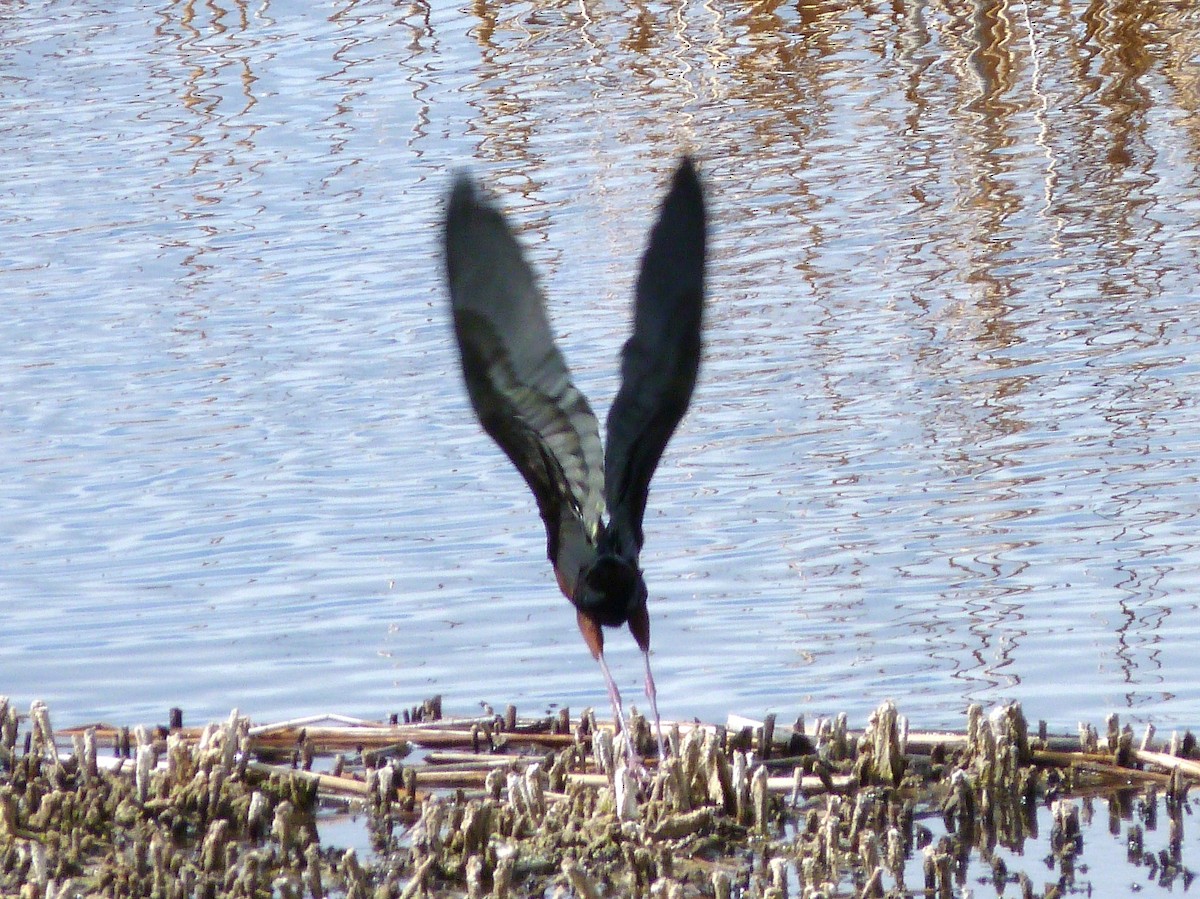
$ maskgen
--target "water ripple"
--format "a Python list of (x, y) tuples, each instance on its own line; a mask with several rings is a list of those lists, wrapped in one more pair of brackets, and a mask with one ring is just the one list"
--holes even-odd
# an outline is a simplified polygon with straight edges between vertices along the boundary
[[(328, 10), (243, 4), (115, 10), (84, 2), (8, 8), (0, 46), (1, 147), (9, 176), (0, 195), (0, 280), (4, 284), (0, 488), (1, 610), (0, 692), (48, 698), (75, 719), (155, 717), (179, 703), (194, 717), (315, 711), (381, 714), (439, 691), (460, 711), (480, 700), (593, 705), (604, 697), (544, 558), (544, 535), (523, 482), (475, 425), (461, 390), (440, 281), (436, 226), (450, 166), (467, 163), (496, 188), (544, 278), (556, 330), (579, 383), (602, 413), (612, 399), (637, 260), (661, 185), (682, 148), (700, 153), (714, 213), (706, 359), (694, 406), (668, 450), (650, 496), (645, 557), (662, 702), (670, 715), (721, 718), (728, 710), (864, 714), (889, 695), (923, 725), (957, 722), (966, 703), (1014, 698), (1061, 728), (1118, 709), (1167, 727), (1195, 725), (1200, 433), (1199, 331), (1190, 312), (1200, 246), (1193, 15), (1164, 3), (1136, 24), (1119, 14), (992, 7), (976, 18), (918, 4), (897, 9), (827, 0), (795, 6), (723, 3), (427, 5), (367, 1)], [(630, 639), (611, 640), (612, 664), (632, 697), (641, 671)]]

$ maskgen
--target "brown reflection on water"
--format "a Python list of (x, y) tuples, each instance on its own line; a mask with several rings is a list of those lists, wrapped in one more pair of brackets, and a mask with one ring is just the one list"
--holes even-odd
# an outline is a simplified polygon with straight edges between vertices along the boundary
[[(164, 171), (172, 179), (185, 178), (193, 183), (189, 204), (176, 206), (172, 213), (195, 226), (190, 236), (180, 237), (178, 246), (186, 252), (182, 260), (193, 290), (221, 268), (219, 259), (207, 260), (210, 242), (223, 234), (222, 215), (209, 207), (229, 201), (231, 192), (248, 176), (247, 167), (255, 152), (254, 135), (261, 127), (247, 119), (255, 105), (253, 59), (257, 44), (250, 29), (252, 14), (247, 3), (236, 1), (224, 5), (190, 0), (172, 7), (155, 28), (155, 45), (150, 52), (154, 63), (148, 74), (148, 91), (173, 95), (185, 116), (171, 122), (171, 141), (168, 151), (173, 159), (185, 162), (186, 172), (171, 166)], [(207, 316), (204, 309), (181, 312), (181, 319), (201, 321)], [(166, 195), (173, 185), (159, 184), (155, 187)], [(193, 332), (190, 323), (183, 331)]]
[[(232, 640), (261, 667), (255, 681), (294, 690), (279, 705), (339, 701), (369, 684), (373, 707), (441, 690), (474, 699), (594, 702), (594, 674), (565, 632), (528, 491), (470, 419), (457, 376), (439, 271), (438, 220), (450, 167), (468, 165), (498, 192), (526, 237), (576, 378), (599, 409), (612, 397), (638, 247), (677, 152), (697, 152), (709, 187), (714, 225), (707, 352), (696, 403), (659, 468), (647, 526), (660, 682), (677, 716), (766, 709), (864, 712), (891, 694), (920, 722), (957, 721), (961, 703), (1021, 697), (1064, 726), (1121, 704), (1193, 726), (1200, 715), (1196, 573), (1200, 568), (1200, 337), (1192, 307), (1200, 277), (1200, 18), (1193, 3), (1126, 0), (736, 0), (338, 1), (328, 6), (223, 0), (145, 6), (80, 2), (4, 7), (0, 147), (10, 170), (0, 221), (11, 335), (0, 441), (1, 478), (17, 505), (3, 585), (11, 609), (36, 609), (9, 643), (44, 643), (40, 676), (94, 667), (86, 646), (45, 638), (61, 615), (42, 601), (60, 594), (143, 665), (163, 664), (156, 634), (187, 634), (192, 600), (236, 610), (212, 627), (205, 665), (222, 704), (247, 680), (220, 667)], [(383, 628), (395, 624), (395, 692), (369, 660)], [(310, 662), (334, 657), (330, 633), (341, 633), (345, 680)], [(187, 594), (146, 609), (146, 585)], [(303, 618), (301, 644), (276, 641)], [(475, 675), (483, 644), (495, 664)]]
[[(739, 442), (763, 453), (738, 455), (744, 480), (771, 484), (802, 507), (820, 471), (817, 505), (835, 514), (827, 547), (787, 564), (836, 581), (842, 595), (821, 608), (858, 614), (867, 604), (854, 588), (868, 577), (890, 523), (855, 505), (874, 492), (894, 501), (884, 511), (915, 532), (893, 570), (936, 598), (901, 617), (928, 640), (927, 653), (985, 689), (1022, 680), (1015, 653), (1045, 622), (1030, 622), (1031, 611), (1094, 576), (1113, 592), (1120, 619), (1110, 624), (1106, 652), (1129, 684), (1155, 685), (1161, 664), (1154, 648), (1166, 615), (1162, 538), (1155, 529), (1195, 515), (1159, 495), (1158, 470), (1139, 470), (1138, 453), (1161, 458), (1155, 438), (1168, 446), (1167, 472), (1182, 464), (1174, 416), (1153, 415), (1193, 396), (1165, 374), (1180, 358), (1165, 348), (1182, 325), (1170, 309), (1195, 273), (1194, 198), (1199, 193), (1195, 48), (1200, 45), (1200, 19), (1183, 3), (1057, 1), (1045, 7), (1012, 2), (666, 2), (610, 6), (591, 0), (527, 5), (475, 2), (472, 38), (479, 57), (459, 95), (473, 110), (466, 130), (475, 156), (540, 236), (552, 212), (585, 203), (613, 231), (680, 148), (699, 149), (709, 176), (716, 222), (710, 366), (729, 377), (709, 394), (738, 428)], [(563, 256), (594, 252), (593, 232), (557, 233)], [(798, 518), (774, 538), (780, 554), (795, 553), (807, 524)], [(1152, 525), (1141, 538), (1096, 530), (1144, 515)], [(918, 436), (893, 437), (891, 403), (911, 414)], [(871, 457), (890, 454), (889, 465), (909, 467), (890, 482)]]

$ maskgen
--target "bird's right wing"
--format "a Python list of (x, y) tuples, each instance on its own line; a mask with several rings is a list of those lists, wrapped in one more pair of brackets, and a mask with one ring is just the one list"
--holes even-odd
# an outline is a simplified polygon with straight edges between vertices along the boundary
[[(445, 225), (445, 258), (456, 335), (469, 396), (481, 424), (515, 465), (534, 494), (547, 529), (549, 556), (554, 562), (561, 536), (584, 537), (593, 545), (597, 539), (603, 510), (603, 453), (597, 420), (584, 395), (573, 386), (568, 368), (552, 337), (542, 294), (502, 213), (478, 193), (470, 179), (462, 174), (456, 179), (448, 204)], [(562, 534), (572, 521), (580, 521), (585, 533)]]

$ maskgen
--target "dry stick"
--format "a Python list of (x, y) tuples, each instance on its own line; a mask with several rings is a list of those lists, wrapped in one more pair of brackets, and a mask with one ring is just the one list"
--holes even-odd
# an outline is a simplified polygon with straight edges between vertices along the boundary
[[(935, 748), (952, 749), (964, 747), (968, 744), (967, 734), (960, 732), (922, 732), (910, 731), (905, 738), (906, 756), (928, 756)], [(1079, 735), (1048, 735), (1044, 740), (1048, 750), (1068, 751), (1079, 745)], [(754, 731), (763, 727), (763, 720), (732, 714), (727, 719), (726, 726), (729, 731), (739, 731), (747, 727)], [(811, 738), (815, 735), (790, 726), (776, 725), (774, 730), (775, 742), (786, 744), (795, 732)], [(849, 730), (846, 738), (853, 744), (863, 737), (865, 730)], [(712, 725), (694, 724), (682, 724), (683, 731), (698, 728), (710, 731), (714, 729)], [(668, 730), (672, 723), (663, 721), (664, 730)]]
[(285, 766), (278, 766), (256, 761), (252, 761), (247, 764), (248, 769), (267, 776), (274, 774), (285, 776), (293, 776), (309, 782), (316, 782), (321, 790), (338, 795), (365, 796), (370, 793), (366, 781), (297, 769)]
[[(1169, 781), (1169, 776), (1155, 771), (1147, 771), (1115, 764), (1112, 755), (1080, 752), (1054, 752), (1035, 749), (1032, 753), (1032, 761), (1036, 764), (1061, 768), (1069, 768), (1105, 778), (1115, 782), (1139, 781), (1144, 783), (1165, 784)], [(1158, 762), (1150, 758), (1143, 758), (1143, 763), (1152, 763), (1171, 767), (1167, 762)], [(1165, 759), (1180, 762), (1185, 761), (1169, 756), (1161, 756)], [(1139, 752), (1138, 755), (1151, 756), (1160, 754)]]
[[(325, 713), (286, 721), (257, 725), (250, 728), (250, 736), (265, 736), (278, 731), (319, 729), (320, 724), (337, 730), (339, 725), (352, 729), (379, 729), (395, 732), (470, 731), (473, 726), (492, 727), (495, 721), (494, 716), (444, 718), (437, 721), (394, 724), (355, 718), (334, 713)], [(531, 730), (542, 726), (546, 723), (538, 718), (518, 722), (516, 727)]]
[(320, 723), (334, 723), (346, 726), (356, 727), (361, 726), (380, 726), (378, 722), (356, 718), (335, 713), (326, 713), (306, 716), (289, 720), (254, 726), (249, 729), (250, 736), (260, 736), (274, 731), (291, 729), (296, 730)]
[(1120, 770), (1126, 770), (1115, 765), (1114, 756), (1110, 753), (1092, 753), (1080, 751), (1067, 751), (1033, 750), (1031, 755), (1034, 762), (1054, 767), (1068, 767), (1086, 764), (1090, 765), (1114, 767)]
[(1200, 778), (1200, 763), (1195, 761), (1181, 758), (1163, 753), (1137, 749), (1134, 753), (1134, 758), (1146, 764), (1151, 764), (1171, 770), (1179, 770), (1181, 774), (1191, 777)]
[[(427, 747), (448, 747), (471, 746), (473, 736), (471, 730), (420, 730), (407, 725), (389, 727), (354, 727), (350, 728), (310, 727), (303, 729), (306, 738), (319, 748), (374, 748), (408, 742)], [(574, 745), (574, 737), (570, 735), (558, 735), (546, 733), (532, 734), (516, 732), (503, 732), (493, 735), (506, 745), (519, 746), (531, 745), (557, 747)], [(254, 746), (285, 748), (295, 745), (300, 732), (278, 732), (254, 738)]]
[[(292, 722), (254, 726), (249, 730), (254, 746), (267, 748), (290, 748), (296, 745), (302, 733), (317, 749), (376, 748), (407, 741), (421, 746), (459, 746), (472, 744), (472, 733), (469, 727), (435, 727), (427, 725), (400, 725), (366, 724), (317, 726), (313, 725), (294, 726)], [(573, 745), (576, 739), (571, 735), (521, 731), (496, 731), (495, 738), (509, 745), (533, 745), (553, 747)], [(56, 735), (67, 738), (93, 728), (98, 739), (106, 746), (115, 745), (122, 729), (106, 724), (94, 724), (57, 730)], [(190, 741), (199, 739), (204, 729), (190, 726), (172, 732), (181, 738)], [(315, 716), (324, 721), (331, 716)]]
[[(286, 766), (278, 766), (260, 762), (251, 762), (249, 767), (254, 771), (265, 774), (293, 775), (309, 781), (316, 781), (320, 789), (329, 794), (357, 797), (369, 794), (365, 781), (299, 770)], [(487, 772), (483, 770), (435, 770), (416, 770), (416, 784), (426, 790), (449, 789), (482, 789), (485, 785)], [(609, 786), (610, 780), (605, 774), (570, 772), (566, 777), (568, 782), (593, 789)], [(790, 794), (795, 786), (794, 776), (767, 778), (767, 790), (773, 793)], [(802, 790), (809, 794), (826, 793), (826, 787), (819, 777), (807, 776), (802, 779)], [(837, 776), (831, 779), (835, 792), (844, 792), (853, 788), (856, 782), (852, 776)], [(567, 798), (566, 794), (547, 794), (547, 798)]]
[(426, 753), (421, 760), (442, 770), (451, 767), (460, 770), (466, 770), (472, 768), (501, 768), (515, 763), (519, 764), (540, 760), (541, 756), (519, 755), (501, 753), (493, 754), (484, 754), (461, 751), (436, 750)]
[[(458, 718), (399, 725), (390, 725), (329, 713), (250, 727), (249, 733), (257, 746), (289, 748), (297, 742), (301, 732), (318, 747), (345, 748), (371, 748), (406, 741), (425, 746), (470, 745), (472, 726), (490, 726), (495, 721), (493, 717)], [(495, 737), (511, 745), (567, 746), (576, 742), (573, 735), (536, 731), (545, 722), (541, 719), (526, 719), (517, 721), (517, 729), (494, 732)], [(950, 732), (913, 732), (908, 735), (906, 747), (909, 755), (924, 755), (937, 746), (950, 749), (966, 745), (966, 734)], [(120, 735), (122, 729), (102, 722), (58, 730), (57, 735), (68, 736), (94, 728), (98, 738), (110, 742)], [(678, 727), (681, 737), (693, 730), (713, 732), (716, 726), (690, 722), (663, 721), (664, 732)], [(1056, 749), (1079, 743), (1076, 736), (1051, 736), (1047, 741)], [(739, 729), (744, 726), (761, 727), (762, 721), (732, 715), (728, 721)], [(198, 739), (203, 728), (189, 727), (173, 731), (185, 739)], [(776, 725), (776, 739), (785, 741), (794, 733), (791, 727)], [(852, 742), (862, 735), (862, 731), (850, 731), (848, 737)], [(601, 721), (599, 726), (612, 729), (612, 723)], [(323, 726), (317, 722), (340, 722)]]

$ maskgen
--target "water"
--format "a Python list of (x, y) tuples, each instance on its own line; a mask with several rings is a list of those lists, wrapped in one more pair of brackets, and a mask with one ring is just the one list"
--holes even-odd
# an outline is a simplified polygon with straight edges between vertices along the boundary
[[(1200, 327), (1192, 310), (1200, 268), (1200, 144), (1195, 105), (1200, 17), (1185, 5), (1160, 4), (1139, 18), (1106, 4), (942, 6), (858, 3), (633, 5), (577, 4), (272, 3), (106, 7), (82, 1), (6, 7), (0, 43), (0, 336), (0, 693), (49, 701), (59, 723), (162, 721), (173, 704), (192, 722), (224, 718), (234, 706), (260, 720), (326, 711), (377, 717), (441, 692), (451, 712), (516, 701), (523, 711), (604, 703), (603, 688), (544, 557), (544, 533), (524, 484), (473, 421), (460, 384), (441, 282), (437, 227), (451, 168), (466, 165), (496, 190), (543, 277), (563, 351), (601, 417), (615, 393), (637, 255), (677, 154), (696, 152), (707, 184), (713, 224), (706, 353), (699, 390), (652, 486), (645, 551), (660, 702), (668, 718), (849, 713), (855, 725), (888, 696), (920, 727), (960, 726), (967, 703), (1015, 700), (1059, 730), (1112, 713), (1168, 731), (1199, 724)], [(611, 664), (629, 698), (639, 694), (640, 666), (631, 638), (610, 635)]]

